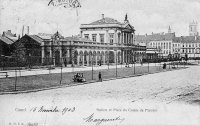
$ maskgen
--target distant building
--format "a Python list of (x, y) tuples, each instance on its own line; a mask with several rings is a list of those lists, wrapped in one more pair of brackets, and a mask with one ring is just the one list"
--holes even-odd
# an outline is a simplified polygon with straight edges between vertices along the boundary
[(18, 38), (15, 33), (14, 35), (11, 31), (12, 30), (6, 30), (8, 31), (4, 31), (2, 34), (3, 37), (6, 37), (10, 39), (15, 42), (17, 39), (18, 41)]
[[(189, 24), (189, 36), (185, 36), (177, 37), (176, 38), (175, 33), (171, 33), (171, 28), (169, 25), (168, 31), (169, 32), (165, 34), (163, 33), (153, 34), (153, 33), (150, 35), (138, 35), (135, 37), (137, 42), (138, 40), (140, 43), (144, 43), (145, 42), (147, 44), (147, 50), (149, 50), (148, 48), (155, 48), (158, 50), (159, 54), (160, 57), (167, 58), (171, 57), (176, 58), (185, 58), (186, 54), (188, 57), (189, 58), (200, 58), (200, 37), (198, 33), (197, 24), (197, 22), (194, 22), (193, 20), (193, 22)], [(146, 53), (148, 54), (147, 51)]]
[(198, 23), (193, 20), (194, 21), (190, 23), (189, 26), (189, 36), (198, 36), (199, 35), (198, 32)]
[(168, 32), (168, 33), (172, 33), (171, 28), (169, 25)]
[(181, 54), (182, 58), (183, 56), (184, 58), (186, 53), (188, 56), (188, 58), (198, 58), (196, 57), (200, 58), (200, 36), (180, 36), (182, 37), (178, 37), (178, 38), (180, 42), (180, 46)]
[(175, 38), (175, 33), (165, 33), (167, 34), (161, 33), (156, 33), (158, 34), (153, 33), (150, 35), (138, 35), (134, 38), (136, 38), (136, 41), (143, 42), (145, 42), (147, 44), (147, 48), (155, 48), (155, 51), (159, 51), (158, 56), (163, 57), (168, 57), (170, 55), (174, 54), (173, 49), (173, 48), (172, 44)]
[(3, 56), (10, 56), (11, 55), (11, 51), (10, 46), (13, 42), (14, 44), (14, 41), (10, 39), (9, 38), (4, 36), (0, 36), (0, 57)]
[(7, 30), (9, 31), (5, 31), (1, 34), (3, 35), (0, 35), (0, 56), (10, 56), (11, 54), (11, 47), (10, 49), (11, 44), (15, 42), (17, 39), (16, 34), (12, 34), (11, 31), (12, 30)]

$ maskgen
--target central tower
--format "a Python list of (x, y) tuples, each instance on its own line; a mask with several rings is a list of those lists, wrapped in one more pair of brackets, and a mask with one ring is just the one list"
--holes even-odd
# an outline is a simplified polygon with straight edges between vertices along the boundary
[(190, 23), (189, 26), (189, 36), (194, 36), (198, 35), (198, 23), (193, 20), (194, 21)]

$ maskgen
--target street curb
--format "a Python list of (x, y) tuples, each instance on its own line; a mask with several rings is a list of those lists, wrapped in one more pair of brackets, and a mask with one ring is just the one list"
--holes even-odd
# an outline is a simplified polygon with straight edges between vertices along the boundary
[[(94, 80), (92, 81), (81, 83), (70, 84), (70, 85), (68, 84), (62, 85), (51, 87), (39, 89), (29, 90), (24, 91), (8, 92), (1, 92), (0, 95), (11, 94), (16, 94), (29, 93), (42, 91), (54, 89), (57, 89), (65, 87), (72, 87), (82, 85), (89, 84), (97, 82), (101, 82), (100, 81), (96, 81)], [(183, 68), (173, 69), (161, 71), (157, 71), (153, 73), (146, 73), (134, 75), (127, 76), (114, 78), (104, 79), (101, 81), (107, 81), (120, 79), (127, 78), (136, 77), (146, 75), (158, 73), (172, 71), (177, 70), (186, 69), (188, 67)]]

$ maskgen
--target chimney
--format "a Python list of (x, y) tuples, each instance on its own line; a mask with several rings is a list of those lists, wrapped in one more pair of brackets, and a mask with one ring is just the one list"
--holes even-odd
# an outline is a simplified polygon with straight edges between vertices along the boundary
[(3, 32), (2, 36), (5, 36), (5, 32)]
[(102, 19), (104, 19), (104, 14), (102, 14)]
[(22, 31), (22, 38), (24, 34), (24, 26), (23, 24)]
[(29, 36), (29, 26), (27, 26), (27, 33)]
[(18, 41), (20, 38), (20, 33), (18, 36)]

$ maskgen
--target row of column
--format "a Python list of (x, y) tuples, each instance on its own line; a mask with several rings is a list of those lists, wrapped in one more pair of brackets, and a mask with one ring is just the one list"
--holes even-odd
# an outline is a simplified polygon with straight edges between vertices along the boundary
[[(120, 62), (124, 63), (125, 61), (126, 63), (130, 61), (129, 60), (130, 56), (134, 57), (131, 55), (129, 55), (128, 50), (122, 50), (120, 54), (122, 55), (118, 56), (118, 51), (116, 56), (116, 51), (112, 52), (114, 53), (114, 63), (116, 63), (116, 58), (120, 57), (120, 59), (117, 59), (117, 61), (120, 60)], [(44, 63), (45, 51), (44, 47), (42, 47), (42, 63)], [(87, 55), (86, 58), (87, 62), (87, 66), (89, 66), (89, 63), (93, 57), (91, 56), (91, 58), (89, 58), (90, 55)], [(62, 50), (60, 47), (60, 62), (64, 62), (62, 61), (63, 57), (62, 54)], [(80, 55), (77, 55), (77, 65), (80, 65)], [(83, 54), (82, 59), (82, 64), (85, 65), (85, 57)], [(105, 64), (106, 60), (106, 55), (103, 55), (103, 64)], [(95, 64), (99, 63), (98, 62), (97, 56), (94, 57)], [(68, 49), (67, 52), (66, 58), (69, 57), (70, 57), (70, 52)], [(50, 48), (50, 57), (52, 57), (52, 51)], [(55, 65), (55, 60), (54, 63)]]
[[(44, 63), (45, 53), (45, 49), (43, 45), (42, 48), (42, 53), (41, 51), (42, 55), (42, 63)], [(62, 48), (63, 47), (59, 47), (60, 58), (60, 62), (62, 62), (63, 57), (62, 53), (63, 55)], [(69, 57), (70, 57), (70, 53), (69, 49), (66, 49), (67, 53), (66, 58)], [(49, 51), (50, 55), (48, 56), (52, 57), (54, 57), (56, 56), (52, 56), (52, 49), (51, 47)], [(54, 55), (55, 55), (55, 54), (54, 53)]]
[[(91, 55), (87, 55), (86, 58), (87, 62), (87, 66), (89, 66), (89, 61), (90, 63), (89, 56)], [(80, 65), (80, 55), (78, 55), (77, 58), (77, 65)], [(85, 57), (83, 54), (82, 59), (82, 64), (84, 67), (85, 63)], [(103, 64), (105, 64), (106, 58), (105, 54), (104, 56), (103, 54)], [(98, 64), (98, 60), (96, 55), (95, 57), (95, 62), (96, 66)], [(93, 60), (93, 56), (91, 56), (91, 63)]]
[(133, 41), (133, 34), (128, 32), (121, 32), (121, 42), (125, 44), (132, 43), (133, 43), (134, 39)]

